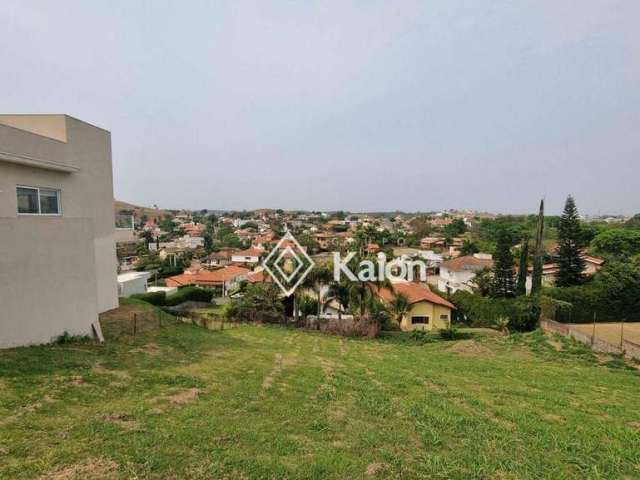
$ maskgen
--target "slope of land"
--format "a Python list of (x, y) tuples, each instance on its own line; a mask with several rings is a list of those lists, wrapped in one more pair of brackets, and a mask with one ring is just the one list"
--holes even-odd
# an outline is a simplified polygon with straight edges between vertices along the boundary
[(172, 214), (169, 210), (157, 209), (149, 207), (145, 207), (139, 206), (116, 200), (114, 202), (114, 210), (117, 215), (127, 212), (133, 212), (137, 220), (139, 220), (145, 215), (150, 220), (158, 221), (167, 215), (172, 216)]
[(640, 474), (640, 414), (638, 410), (639, 373), (618, 360), (605, 365), (586, 349), (560, 338), (551, 345), (541, 333), (505, 338), (490, 336), (453, 342), (437, 341), (423, 345), (403, 343), (395, 337), (384, 340), (354, 340), (275, 327), (245, 326), (213, 333), (193, 326), (174, 326), (106, 346), (78, 345), (26, 348), (0, 352), (0, 478), (110, 478), (253, 479), (276, 478), (638, 478)]

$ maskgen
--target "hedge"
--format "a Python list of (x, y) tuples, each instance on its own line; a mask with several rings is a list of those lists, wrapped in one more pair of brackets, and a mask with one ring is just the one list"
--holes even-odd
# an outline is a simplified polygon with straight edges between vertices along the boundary
[(191, 286), (181, 288), (175, 293), (168, 296), (164, 291), (154, 292), (150, 292), (142, 294), (137, 294), (131, 295), (131, 298), (138, 299), (157, 306), (175, 306), (188, 301), (196, 301), (210, 303), (214, 294), (213, 290), (200, 288)]
[(165, 304), (167, 306), (175, 306), (188, 301), (206, 302), (207, 303), (211, 302), (214, 294), (213, 290), (209, 289), (205, 289), (197, 287), (190, 286), (188, 287), (184, 287), (180, 289), (174, 294), (167, 296)]
[(135, 294), (131, 295), (131, 298), (141, 300), (156, 306), (161, 306), (165, 305), (166, 299), (166, 293), (163, 291), (158, 291), (156, 292), (149, 292), (141, 294)]

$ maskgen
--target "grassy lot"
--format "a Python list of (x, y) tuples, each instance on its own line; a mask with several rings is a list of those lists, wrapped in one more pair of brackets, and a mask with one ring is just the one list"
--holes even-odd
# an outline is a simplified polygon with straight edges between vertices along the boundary
[(103, 346), (87, 344), (26, 348), (0, 352), (0, 478), (108, 479), (113, 478), (231, 479), (252, 478), (497, 478), (640, 478), (640, 374), (618, 358), (605, 359), (564, 338), (546, 339), (540, 332), (506, 339), (487, 334), (471, 340), (417, 344), (397, 334), (381, 340), (353, 340), (275, 327), (243, 326), (218, 333), (183, 324)]

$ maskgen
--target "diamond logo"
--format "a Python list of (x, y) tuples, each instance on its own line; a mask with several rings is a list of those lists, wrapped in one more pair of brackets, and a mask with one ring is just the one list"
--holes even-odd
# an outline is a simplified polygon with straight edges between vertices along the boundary
[(262, 265), (265, 271), (267, 271), (276, 284), (280, 287), (285, 296), (290, 296), (301, 283), (313, 268), (315, 264), (305, 250), (288, 230), (267, 257), (263, 260)]

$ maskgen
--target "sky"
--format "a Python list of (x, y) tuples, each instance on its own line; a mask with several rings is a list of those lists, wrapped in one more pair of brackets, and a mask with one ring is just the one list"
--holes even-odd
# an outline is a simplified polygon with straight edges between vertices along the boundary
[(133, 1), (5, 0), (0, 5), (0, 111), (4, 113), (65, 113), (112, 131), (114, 197), (127, 202), (171, 208), (245, 209), (266, 208), (367, 211), (426, 211), (453, 208), (509, 213), (534, 213), (542, 196), (550, 213), (560, 212), (567, 194), (573, 194), (582, 214), (640, 213), (640, 1), (576, 0), (268, 1)]

